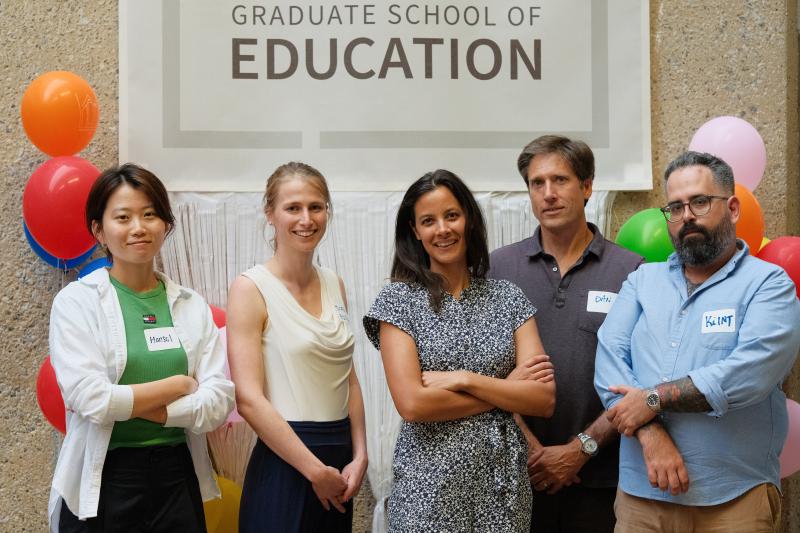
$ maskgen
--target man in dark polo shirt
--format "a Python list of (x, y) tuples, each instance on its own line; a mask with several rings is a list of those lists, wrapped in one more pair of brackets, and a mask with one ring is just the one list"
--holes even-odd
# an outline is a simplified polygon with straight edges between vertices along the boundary
[(583, 208), (591, 195), (594, 172), (594, 155), (585, 143), (550, 135), (537, 138), (524, 148), (518, 159), (518, 168), (528, 188), (533, 211), (540, 225), (532, 237), (492, 252), (489, 277), (509, 280), (521, 287), (538, 311), (535, 317), (544, 347), (556, 367), (557, 401), (552, 419), (516, 416), (530, 444), (528, 466), (534, 496), (531, 530), (537, 533), (556, 532), (613, 532), (615, 519), (613, 507), (617, 486), (619, 436), (604, 415), (603, 407), (593, 385), (597, 333), (626, 277), (642, 263), (643, 259), (605, 239), (596, 226), (587, 222)]

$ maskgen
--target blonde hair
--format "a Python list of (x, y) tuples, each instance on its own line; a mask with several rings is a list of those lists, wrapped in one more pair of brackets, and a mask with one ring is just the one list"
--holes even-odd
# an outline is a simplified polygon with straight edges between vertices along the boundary
[(262, 200), (265, 213), (269, 213), (276, 203), (279, 190), (282, 184), (295, 178), (299, 178), (304, 179), (310, 183), (321, 193), (325, 200), (328, 210), (332, 211), (330, 195), (326, 180), (322, 174), (315, 168), (305, 163), (293, 161), (284, 164), (276, 168), (274, 172), (268, 178), (264, 195)]

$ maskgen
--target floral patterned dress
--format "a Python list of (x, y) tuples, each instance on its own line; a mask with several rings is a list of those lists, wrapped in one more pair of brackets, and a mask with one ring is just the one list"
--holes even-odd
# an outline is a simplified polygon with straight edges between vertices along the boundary
[[(511, 414), (497, 408), (485, 413), (444, 422), (403, 422), (394, 453), (394, 483), (388, 502), (390, 532), (529, 532), (532, 496), (526, 468), (527, 445)], [(422, 371), (443, 371), (464, 370), (504, 379), (516, 365), (514, 331), (535, 314), (536, 310), (519, 288), (507, 281), (474, 278), (458, 300), (445, 293), (440, 312), (436, 314), (430, 306), (428, 292), (421, 286), (398, 282), (389, 284), (382, 289), (364, 320), (365, 331), (378, 350), (380, 322), (387, 322), (406, 332), (415, 340)]]

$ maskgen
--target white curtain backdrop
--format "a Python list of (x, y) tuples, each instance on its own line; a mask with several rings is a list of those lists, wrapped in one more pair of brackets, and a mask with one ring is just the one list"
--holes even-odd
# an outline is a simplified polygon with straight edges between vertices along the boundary
[[(356, 337), (354, 361), (363, 392), (366, 416), (369, 461), (368, 476), (371, 489), (377, 501), (371, 531), (378, 533), (386, 532), (385, 503), (392, 484), (392, 456), (400, 421), (386, 386), (380, 355), (371, 345), (363, 332), (362, 319), (380, 288), (387, 283), (393, 250), (394, 218), (403, 193), (364, 193), (333, 193), (333, 216), (318, 252), (317, 262), (338, 272), (346, 284), (351, 325)], [(162, 249), (161, 259), (165, 273), (178, 283), (195, 289), (214, 305), (226, 309), (227, 287), (238, 274), (273, 255), (268, 242), (271, 237), (262, 213), (260, 193), (181, 193), (170, 194), (178, 224)], [(475, 194), (486, 218), (490, 250), (529, 237), (537, 226), (526, 192), (494, 193)], [(586, 207), (587, 218), (608, 235), (614, 192), (595, 191)]]

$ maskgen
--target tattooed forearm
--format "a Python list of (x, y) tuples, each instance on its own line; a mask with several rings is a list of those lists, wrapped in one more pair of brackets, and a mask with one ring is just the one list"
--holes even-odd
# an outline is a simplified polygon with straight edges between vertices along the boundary
[(707, 412), (712, 410), (704, 395), (697, 389), (690, 377), (687, 377), (666, 383), (660, 384), (655, 387), (660, 397), (662, 410), (676, 412)]

